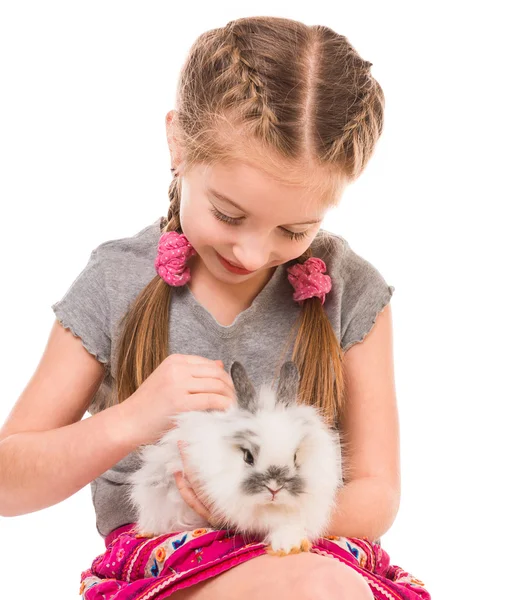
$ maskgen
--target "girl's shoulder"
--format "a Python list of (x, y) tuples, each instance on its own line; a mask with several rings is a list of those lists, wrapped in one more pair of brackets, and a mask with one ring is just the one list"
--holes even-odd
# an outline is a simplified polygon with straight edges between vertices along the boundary
[(62, 297), (50, 306), (62, 324), (84, 340), (84, 345), (92, 353), (103, 358), (103, 362), (107, 362), (110, 354), (110, 346), (114, 323), (126, 310), (134, 298), (155, 275), (154, 258), (160, 233), (160, 218), (153, 223), (143, 228), (134, 235), (105, 241), (92, 250), (88, 259), (69, 285)]
[(352, 285), (362, 279), (373, 276), (378, 277), (379, 273), (375, 266), (366, 259), (353, 250), (346, 239), (342, 236), (324, 229), (320, 229), (316, 237), (312, 243), (311, 248), (314, 256), (321, 258), (325, 263), (329, 275), (340, 282)]
[(92, 254), (97, 254), (108, 261), (115, 261), (121, 264), (143, 260), (150, 261), (150, 257), (155, 257), (157, 250), (157, 243), (161, 234), (160, 228), (162, 217), (160, 217), (152, 223), (146, 226), (133, 235), (108, 240), (101, 243), (92, 251)]
[(342, 348), (345, 350), (355, 343), (362, 341), (374, 324), (377, 316), (389, 302), (396, 287), (388, 284), (386, 279), (376, 266), (353, 250), (346, 239), (337, 234), (321, 229), (311, 245), (313, 255), (322, 259), (327, 267), (327, 274), (331, 277), (332, 287), (326, 298), (324, 307), (334, 323), (339, 322)]
[(107, 294), (116, 291), (118, 297), (129, 296), (128, 300), (147, 284), (156, 275), (154, 261), (157, 251), (157, 245), (161, 234), (160, 230), (161, 216), (153, 222), (132, 235), (108, 240), (99, 244), (92, 250), (88, 262), (78, 278), (83, 280), (86, 287), (91, 280), (96, 280), (98, 289), (104, 287)]

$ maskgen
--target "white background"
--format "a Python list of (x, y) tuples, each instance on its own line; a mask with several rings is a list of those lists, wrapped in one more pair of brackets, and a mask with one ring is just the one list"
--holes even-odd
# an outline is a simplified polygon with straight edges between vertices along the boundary
[[(85, 265), (93, 248), (105, 240), (133, 235), (167, 211), (170, 168), (164, 125), (165, 114), (173, 107), (178, 74), (190, 45), (200, 33), (242, 16), (262, 14), (294, 18), (309, 24), (326, 24), (347, 37), (372, 68), (386, 95), (385, 128), (375, 155), (360, 180), (347, 189), (341, 208), (327, 217), (323, 227), (346, 237), (354, 250), (372, 262), (396, 290), (392, 300), (396, 382), (401, 424), (402, 501), (397, 519), (381, 541), (392, 562), (424, 581), (433, 599), (518, 597), (520, 590), (516, 572), (520, 561), (520, 446), (519, 442), (521, 338), (520, 150), (521, 116), (519, 27), (509, 2), (322, 2), (315, 6), (267, 1), (260, 6), (242, 3), (92, 2), (4, 2), (0, 14), (0, 45), (2, 86), (0, 152), (2, 319), (0, 420), (4, 421), (38, 364), (55, 317), (49, 306), (60, 298)], [(31, 599), (51, 594), (54, 599), (77, 598), (81, 574), (105, 548), (96, 530), (89, 486), (62, 502), (40, 512), (0, 520), (1, 597)]]

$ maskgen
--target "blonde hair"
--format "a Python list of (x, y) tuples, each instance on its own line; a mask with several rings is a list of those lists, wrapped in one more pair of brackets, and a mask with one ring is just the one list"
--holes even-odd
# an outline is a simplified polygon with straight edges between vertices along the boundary
[[(345, 37), (322, 25), (309, 26), (290, 19), (261, 16), (241, 18), (201, 34), (191, 47), (181, 72), (177, 94), (177, 108), (172, 124), (174, 135), (181, 149), (186, 173), (195, 165), (247, 161), (276, 179), (290, 185), (307, 181), (321, 207), (336, 206), (345, 185), (359, 178), (372, 154), (383, 129), (384, 93), (370, 72), (371, 63), (362, 59)], [(318, 297), (303, 301), (292, 356), (300, 372), (299, 401), (318, 407), (330, 425), (336, 422), (343, 403), (344, 386), (340, 343)], [(157, 275), (139, 294), (122, 321), (122, 331), (117, 351), (117, 399), (120, 403), (130, 396), (168, 355), (170, 286)], [(160, 232), (173, 231), (182, 232), (180, 221), (181, 178), (174, 177), (168, 192), (170, 204)], [(311, 246), (293, 262), (304, 262), (312, 253)]]

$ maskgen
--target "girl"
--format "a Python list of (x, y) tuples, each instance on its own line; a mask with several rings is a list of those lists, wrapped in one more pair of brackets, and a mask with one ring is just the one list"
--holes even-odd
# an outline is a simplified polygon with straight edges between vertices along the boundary
[[(393, 378), (390, 300), (394, 290), (368, 261), (357, 255), (343, 238), (320, 228), (327, 210), (338, 203), (346, 186), (361, 175), (383, 130), (384, 95), (370, 68), (343, 36), (324, 26), (310, 26), (280, 17), (242, 18), (200, 36), (191, 49), (181, 74), (176, 110), (167, 113), (166, 124), (173, 176), (168, 213), (131, 237), (100, 243), (63, 298), (52, 306), (57, 318), (40, 365), (0, 432), (2, 464), (16, 464), (17, 456), (40, 458), (36, 475), (2, 469), (0, 508), (4, 516), (23, 514), (56, 504), (90, 483), (98, 530), (107, 548), (81, 575), (80, 593), (85, 600), (138, 598), (186, 600), (326, 597), (330, 599), (431, 598), (421, 581), (391, 563), (379, 540), (392, 524), (399, 508), (400, 486), (398, 421)], [(247, 543), (236, 533), (218, 529), (191, 483), (191, 473), (173, 474), (184, 500), (209, 521), (207, 528), (148, 538), (133, 533), (135, 515), (125, 501), (126, 477), (138, 467), (137, 449), (158, 440), (171, 425), (170, 416), (186, 410), (226, 409), (235, 399), (229, 368), (234, 359), (243, 362), (254, 385), (274, 376), (286, 359), (295, 361), (301, 373), (300, 401), (321, 407), (329, 422), (350, 442), (350, 451), (343, 449), (344, 478), (329, 532), (306, 552), (279, 557), (269, 554), (261, 543)], [(81, 420), (87, 409), (93, 417)]]

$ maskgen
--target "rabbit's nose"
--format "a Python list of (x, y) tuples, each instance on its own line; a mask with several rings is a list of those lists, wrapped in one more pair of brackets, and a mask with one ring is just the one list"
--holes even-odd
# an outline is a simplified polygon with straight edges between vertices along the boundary
[(276, 490), (272, 490), (270, 487), (266, 486), (265, 486), (273, 495), (274, 497), (276, 493), (281, 490), (283, 486), (282, 486)]

